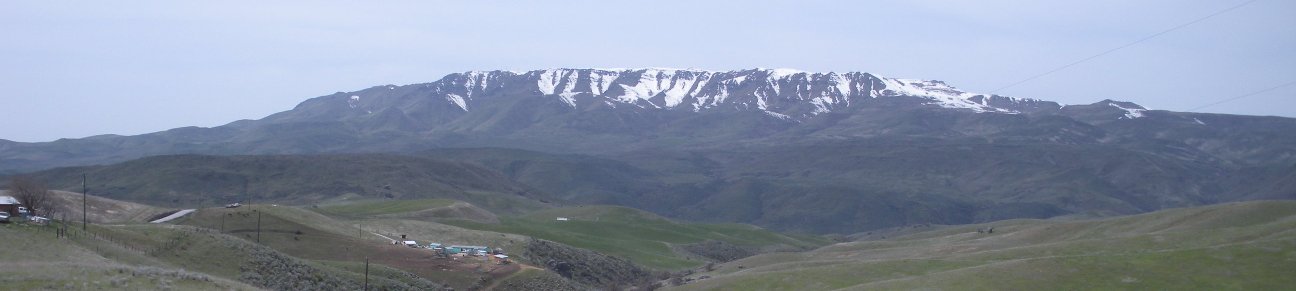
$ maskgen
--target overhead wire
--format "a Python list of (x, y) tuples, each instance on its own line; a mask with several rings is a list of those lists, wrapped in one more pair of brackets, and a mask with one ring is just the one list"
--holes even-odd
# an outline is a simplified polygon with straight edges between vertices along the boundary
[(990, 91), (990, 95), (1001, 91), (1057, 72), (1088, 61), (1111, 53), (1143, 42), (1165, 34), (1203, 21), (1253, 3), (1260, 0), (1251, 0), (1232, 6), (1193, 20), (1150, 35), (1131, 42), (1067, 64), (1053, 69), (1024, 79)]
[(1264, 89), (1228, 98), (1222, 100), (1207, 104), (1185, 110), (1189, 112), (1224, 103), (1248, 97), (1256, 95), (1288, 86), (1296, 84), (1296, 80), (1294, 80), (1289, 82), (1278, 85)]

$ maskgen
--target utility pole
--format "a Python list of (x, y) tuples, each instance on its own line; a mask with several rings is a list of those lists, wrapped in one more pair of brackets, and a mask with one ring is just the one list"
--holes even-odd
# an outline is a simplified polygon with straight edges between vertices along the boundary
[(365, 260), (365, 273), (364, 290), (366, 291), (368, 290), (369, 276), (369, 260), (367, 257)]
[(88, 190), (86, 182), (86, 175), (87, 174), (83, 173), (83, 231), (87, 231), (87, 225), (86, 225), (88, 221), (87, 216), (87, 212), (88, 208), (87, 205), (88, 194)]
[(259, 211), (253, 210), (257, 212), (257, 232), (256, 236), (257, 244), (261, 242), (260, 238), (261, 230), (261, 214)]

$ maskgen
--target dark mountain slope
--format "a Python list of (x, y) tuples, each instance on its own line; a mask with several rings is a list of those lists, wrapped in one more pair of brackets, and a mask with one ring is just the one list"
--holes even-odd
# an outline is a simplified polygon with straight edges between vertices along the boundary
[(1100, 215), (1136, 213), (1170, 207), (1208, 204), (1246, 198), (1241, 194), (1228, 191), (1225, 182), (1217, 178), (1224, 170), (1213, 166), (1100, 146), (1059, 146), (1046, 148), (1015, 144), (995, 144), (973, 141), (961, 142), (905, 141), (851, 141), (827, 144), (757, 148), (739, 152), (731, 151), (700, 153), (707, 162), (717, 164), (711, 171), (715, 182), (700, 192), (720, 193), (694, 200), (683, 197), (645, 197), (640, 203), (667, 201), (682, 203), (661, 207), (691, 218), (706, 219), (720, 213), (747, 213), (746, 219), (758, 224), (784, 229), (812, 229), (816, 231), (844, 231), (923, 223), (958, 224), (1021, 217), (1048, 217), (1067, 214)]
[(703, 221), (746, 222), (784, 230), (823, 232), (849, 232), (923, 223), (960, 224), (1012, 218), (1042, 218), (1062, 215), (1101, 216), (1136, 213), (1168, 208), (1265, 198), (1296, 199), (1284, 177), (1291, 177), (1291, 168), (1239, 168), (1095, 144), (1059, 145), (1044, 148), (1033, 144), (993, 143), (978, 139), (960, 140), (890, 138), (772, 145), (757, 145), (689, 151), (643, 151), (605, 158), (577, 155), (558, 155), (505, 149), (460, 149), (431, 151), (422, 154), (477, 163), (497, 170), (517, 180), (579, 203), (612, 203), (650, 210), (665, 215)]

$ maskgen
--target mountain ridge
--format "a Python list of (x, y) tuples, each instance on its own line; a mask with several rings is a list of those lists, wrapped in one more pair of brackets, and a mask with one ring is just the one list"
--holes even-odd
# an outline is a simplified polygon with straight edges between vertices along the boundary
[[(939, 103), (970, 112), (1043, 112), (1062, 107), (1053, 102), (961, 92), (939, 81), (885, 78), (866, 73), (812, 73), (779, 69), (754, 69), (719, 72), (699, 70), (631, 69), (616, 71), (593, 69), (559, 69), (522, 72), (478, 71), (451, 74), (433, 82), (399, 86), (386, 85), (310, 98), (290, 109), (255, 120), (240, 120), (210, 128), (190, 126), (134, 136), (106, 135), (34, 143), (0, 142), (0, 173), (17, 173), (57, 167), (111, 163), (160, 154), (289, 154), (404, 151), (440, 147), (514, 146), (518, 144), (535, 144), (534, 150), (559, 151), (570, 147), (563, 141), (543, 141), (549, 131), (582, 138), (591, 133), (620, 144), (633, 143), (645, 136), (673, 135), (704, 127), (730, 139), (746, 139), (781, 131), (824, 115), (847, 114), (869, 104), (885, 106), (943, 108)], [(678, 109), (691, 106), (699, 110), (649, 110), (659, 108)], [(696, 86), (680, 90), (686, 82)], [(925, 96), (904, 98), (904, 94)]]
[[(728, 106), (723, 109), (756, 109), (783, 116), (802, 118), (824, 113), (850, 105), (853, 99), (905, 96), (927, 98), (930, 105), (984, 112), (1021, 113), (1011, 108), (1014, 103), (1040, 103), (1043, 107), (1060, 108), (1056, 103), (1034, 99), (965, 92), (938, 80), (889, 78), (861, 72), (835, 73), (816, 73), (785, 69), (755, 69), (723, 71), (659, 68), (621, 69), (581, 69), (561, 68), (521, 72), (505, 71), (472, 71), (451, 74), (435, 82), (405, 85), (431, 87), (447, 101), (465, 111), (470, 111), (474, 95), (481, 96), (503, 87), (517, 86), (522, 83), (534, 83), (532, 93), (544, 96), (554, 96), (570, 107), (577, 108), (600, 102), (613, 107), (623, 104), (644, 108), (677, 109), (681, 107), (697, 112)], [(359, 109), (368, 100), (361, 95), (350, 95), (343, 98), (349, 107)], [(393, 91), (402, 86), (388, 85), (383, 87)]]
[[(379, 86), (307, 99), (291, 109), (256, 120), (243, 120), (212, 128), (186, 127), (137, 136), (101, 136), (44, 143), (0, 143), (0, 172), (17, 173), (63, 166), (113, 163), (159, 155), (322, 155), (386, 153), (418, 156), (428, 150), (456, 148), (508, 148), (542, 153), (466, 159), (568, 201), (632, 206), (673, 217), (719, 222), (743, 222), (781, 229), (821, 232), (850, 232), (923, 223), (962, 224), (1005, 218), (1129, 214), (1160, 209), (1255, 199), (1296, 199), (1295, 184), (1282, 182), (1296, 170), (1296, 119), (1150, 110), (1136, 104), (1110, 100), (1064, 107), (1053, 102), (962, 92), (943, 82), (885, 78), (866, 73), (814, 73), (771, 69), (722, 72), (646, 69), (621, 71), (577, 70), (494, 71), (451, 74), (433, 83)], [(443, 152), (437, 159), (466, 160)]]

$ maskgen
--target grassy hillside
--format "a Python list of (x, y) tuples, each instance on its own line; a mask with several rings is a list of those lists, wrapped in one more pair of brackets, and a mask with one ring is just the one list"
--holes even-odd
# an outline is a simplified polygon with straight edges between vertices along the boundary
[[(258, 242), (258, 218), (260, 227), (259, 243), (297, 257), (314, 260), (361, 261), (366, 257), (375, 257), (385, 255), (386, 249), (374, 247), (389, 244), (388, 240), (370, 233), (348, 222), (336, 220), (321, 214), (294, 207), (263, 205), (250, 205), (237, 208), (211, 208), (201, 209), (179, 220), (175, 223), (207, 228), (238, 236), (253, 242)], [(409, 248), (401, 249), (397, 248), (397, 252), (407, 250), (406, 255), (415, 256), (430, 256), (429, 252), (418, 252)]]
[[(1163, 211), (1146, 214), (1097, 220), (1075, 221), (1012, 220), (979, 225), (949, 227), (879, 240), (837, 244), (806, 253), (785, 253), (761, 255), (725, 264), (716, 271), (694, 275), (711, 277), (678, 287), (682, 289), (731, 290), (823, 290), (842, 289), (895, 290), (932, 289), (1036, 290), (1113, 289), (1157, 290), (1274, 290), (1290, 288), (1296, 281), (1289, 271), (1296, 268), (1296, 201), (1259, 201)], [(977, 228), (994, 227), (994, 233), (978, 233)]]
[(415, 199), (413, 200), (382, 200), (360, 201), (350, 203), (325, 205), (319, 207), (320, 212), (328, 214), (360, 217), (404, 213), (449, 206), (457, 201), (446, 199)]
[[(0, 224), (0, 231), (11, 245), (0, 251), (0, 258), (6, 262), (0, 265), (0, 276), (6, 284), (4, 288), (20, 290), (43, 289), (172, 290), (254, 290), (262, 288), (280, 290), (335, 289), (357, 289), (363, 287), (363, 274), (293, 257), (270, 248), (207, 229), (183, 226), (152, 224), (105, 225), (93, 224), (84, 232), (77, 226), (70, 227), (67, 238), (56, 239), (56, 224), (49, 226), (37, 226), (25, 224)], [(416, 289), (426, 290), (439, 288), (440, 284), (421, 279), (407, 272), (375, 265), (369, 281), (375, 288)]]
[[(398, 239), (401, 234), (407, 235), (407, 239), (425, 243), (433, 241), (451, 244), (486, 245), (513, 250), (522, 248), (516, 243), (525, 243), (524, 237), (458, 228), (433, 222), (399, 218), (403, 215), (425, 211), (424, 207), (462, 203), (455, 201), (415, 200), (407, 203), (418, 207), (404, 207), (390, 201), (364, 201), (355, 203), (326, 205), (319, 208), (264, 205), (249, 205), (236, 208), (204, 208), (178, 220), (175, 223), (212, 229), (272, 248), (277, 251), (315, 263), (352, 272), (362, 272), (364, 260), (369, 259), (371, 263), (451, 286), (456, 289), (466, 289), (486, 279), (501, 278), (517, 271), (517, 266), (499, 266), (475, 258), (458, 260), (436, 259), (434, 253), (425, 249), (415, 249), (391, 244), (391, 239)], [(326, 214), (330, 211), (344, 211), (352, 216), (337, 216)], [(257, 222), (260, 213), (260, 234), (258, 239)], [(356, 213), (369, 213), (373, 216), (360, 216)]]
[(115, 245), (95, 245), (83, 240), (57, 239), (53, 227), (42, 227), (13, 224), (0, 224), (0, 235), (5, 241), (5, 247), (0, 249), (0, 260), (5, 261), (0, 266), (0, 282), (5, 282), (3, 288), (13, 290), (57, 289), (83, 289), (130, 290), (176, 288), (191, 290), (256, 290), (255, 287), (228, 279), (188, 270), (155, 258), (125, 250)]
[(167, 213), (169, 209), (142, 204), (109, 199), (92, 195), (84, 195), (84, 205), (82, 205), (83, 195), (76, 193), (57, 191), (52, 192), (56, 207), (66, 214), (69, 219), (74, 220), (83, 216), (91, 223), (139, 223), (146, 222), (155, 217)]
[(217, 156), (183, 155), (149, 157), (111, 165), (53, 169), (29, 174), (35, 179), (49, 184), (51, 189), (81, 190), (81, 174), (88, 174), (91, 193), (109, 198), (164, 206), (181, 207), (214, 206), (244, 200), (261, 203), (306, 204), (343, 196), (373, 199), (409, 199), (446, 198), (464, 201), (501, 213), (513, 213), (546, 207), (546, 201), (555, 201), (545, 194), (513, 181), (493, 170), (465, 163), (426, 158), (379, 154), (356, 154), (350, 155), (272, 156)]
[[(431, 199), (400, 201), (383, 200), (333, 201), (320, 207), (300, 207), (258, 204), (232, 208), (204, 208), (166, 224), (148, 224), (128, 219), (141, 212), (119, 212), (124, 209), (155, 210), (159, 208), (91, 196), (90, 217), (106, 217), (125, 224), (92, 224), (83, 232), (79, 224), (71, 225), (71, 239), (55, 239), (57, 223), (53, 226), (39, 226), (22, 223), (0, 224), (0, 232), (9, 244), (0, 254), (0, 279), (18, 289), (89, 289), (128, 290), (177, 288), (189, 290), (236, 290), (265, 288), (279, 290), (360, 289), (367, 260), (372, 263), (369, 267), (371, 285), (381, 289), (435, 290), (447, 287), (463, 290), (495, 284), (528, 267), (531, 273), (547, 271), (519, 264), (501, 265), (478, 258), (438, 258), (429, 250), (393, 245), (388, 238), (406, 234), (410, 239), (422, 242), (437, 241), (449, 244), (486, 245), (521, 252), (529, 239), (516, 235), (467, 229), (421, 220), (429, 213), (445, 209), (486, 211), (461, 201)], [(550, 274), (543, 276), (543, 284), (572, 284)], [(70, 193), (55, 193), (63, 204), (80, 198)], [(443, 218), (464, 219), (457, 215)]]
[[(570, 201), (578, 201), (583, 204), (627, 204), (626, 199), (641, 193), (655, 191), (665, 186), (662, 182), (668, 180), (660, 174), (641, 169), (621, 161), (585, 155), (565, 154), (552, 154), (512, 149), (492, 148), (472, 148), (468, 149), (438, 149), (421, 152), (416, 155), (441, 159), (470, 162), (494, 169), (515, 180)], [(674, 173), (683, 172), (676, 168)]]
[[(31, 174), (55, 189), (79, 190), (81, 173), (89, 173), (91, 193), (111, 198), (179, 208), (213, 206), (245, 199), (258, 203), (317, 204), (341, 198), (366, 201), (440, 199), (464, 201), (498, 215), (515, 215), (558, 205), (586, 204), (622, 205), (695, 222), (744, 223), (782, 231), (802, 233), (852, 233), (919, 224), (969, 224), (1006, 219), (1069, 216), (1101, 217), (1253, 199), (1296, 199), (1290, 164), (1258, 166), (1220, 165), (1200, 153), (1123, 148), (1097, 142), (1099, 137), (1085, 135), (1087, 141), (1040, 147), (1027, 141), (1013, 140), (907, 138), (803, 140), (795, 139), (699, 147), (686, 150), (647, 149), (597, 156), (489, 148), (427, 150), (407, 155), (355, 154), (255, 156), (217, 156), (183, 155), (150, 157), (111, 165), (54, 169)], [(444, 210), (452, 213), (424, 213), (429, 220), (474, 209)], [(486, 215), (478, 221), (495, 221)], [(1050, 126), (1040, 132), (1055, 132)]]
[[(88, 214), (85, 218), (92, 223), (133, 223), (144, 222), (153, 217), (165, 213), (171, 209), (142, 204), (110, 199), (94, 195), (85, 195), (85, 205), (83, 205), (83, 194), (55, 190), (50, 192), (52, 201), (58, 213), (55, 218), (60, 218), (65, 215), (70, 220), (81, 221), (84, 207)], [(6, 191), (0, 189), (0, 195), (8, 195)]]
[[(814, 247), (827, 243), (825, 239), (812, 237), (801, 238), (788, 236), (746, 225), (728, 224), (699, 224), (677, 223), (640, 210), (613, 206), (582, 206), (576, 207), (550, 209), (534, 212), (524, 216), (502, 218), (500, 224), (488, 224), (463, 221), (453, 221), (448, 223), (466, 228), (524, 235), (554, 241), (611, 255), (625, 257), (638, 264), (659, 269), (680, 269), (700, 266), (707, 261), (701, 258), (684, 254), (674, 248), (680, 245), (698, 243), (710, 240), (722, 241), (749, 248), (767, 250), (788, 250)], [(567, 217), (570, 221), (557, 221), (556, 217)]]
[(337, 202), (320, 205), (312, 209), (318, 212), (335, 217), (347, 219), (396, 218), (419, 220), (463, 219), (487, 223), (493, 223), (498, 222), (498, 218), (494, 213), (477, 207), (469, 203), (447, 199), (423, 199), (405, 200), (370, 199), (366, 200)]

